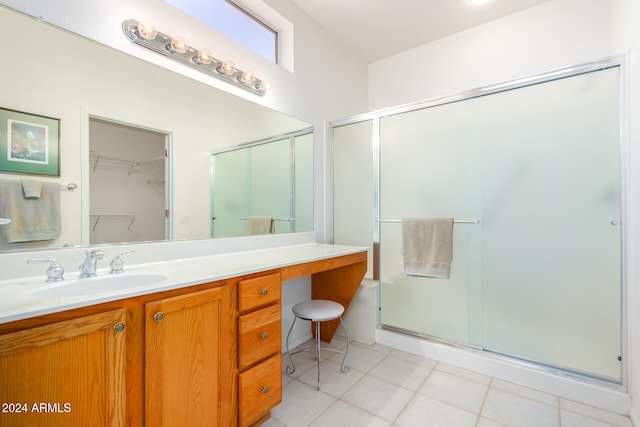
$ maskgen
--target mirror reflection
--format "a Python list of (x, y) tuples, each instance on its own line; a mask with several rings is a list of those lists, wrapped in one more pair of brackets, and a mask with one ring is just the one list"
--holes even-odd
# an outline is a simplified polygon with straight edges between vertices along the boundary
[(307, 129), (263, 141), (241, 145), (241, 147), (212, 154), (211, 182), (212, 186), (212, 212), (211, 233), (212, 237), (221, 237), (292, 232), (313, 230), (312, 196), (313, 192), (313, 140), (312, 129)]
[[(27, 176), (44, 182), (62, 185), (77, 183), (78, 191), (60, 191), (60, 233), (54, 239), (11, 244), (0, 236), (0, 252), (90, 245), (97, 215), (129, 215), (126, 211), (115, 210), (115, 200), (124, 197), (130, 186), (121, 184), (118, 192), (110, 192), (106, 198), (95, 194), (91, 188), (91, 150), (90, 119), (94, 118), (144, 129), (151, 129), (166, 136), (168, 142), (170, 171), (165, 184), (171, 198), (167, 201), (166, 234), (173, 239), (202, 239), (211, 237), (211, 153), (222, 148), (309, 128), (310, 124), (246, 99), (221, 90), (29, 17), (0, 5), (0, 35), (13, 40), (2, 53), (6, 60), (0, 68), (0, 79), (11, 84), (0, 85), (0, 107), (58, 119), (60, 123), (60, 176)], [(308, 201), (308, 206), (296, 206), (296, 216), (300, 217), (301, 210), (312, 211), (312, 190), (307, 189), (304, 197), (295, 197), (299, 202)], [(296, 222), (293, 232), (313, 230), (312, 219)], [(27, 175), (6, 173), (0, 169), (0, 179), (19, 181)], [(126, 232), (116, 240), (115, 233), (108, 233), (112, 243), (132, 240), (132, 233)], [(35, 50), (43, 67), (24, 66), (32, 63)], [(136, 240), (152, 240), (165, 237), (160, 234), (149, 237), (140, 237)], [(106, 145), (118, 145), (119, 141), (113, 138)], [(137, 158), (127, 153), (113, 157)], [(29, 34), (29, 37), (15, 37), (14, 34)], [(253, 210), (246, 210), (243, 214), (252, 214)], [(263, 150), (270, 151), (271, 143)], [(310, 166), (305, 173), (313, 173)]]

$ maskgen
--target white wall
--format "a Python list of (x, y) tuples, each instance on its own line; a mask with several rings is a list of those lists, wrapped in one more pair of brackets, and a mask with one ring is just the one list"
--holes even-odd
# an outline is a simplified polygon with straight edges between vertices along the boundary
[(624, 67), (627, 79), (625, 93), (629, 94), (629, 103), (623, 131), (628, 140), (627, 221), (626, 227), (628, 296), (627, 303), (629, 332), (627, 345), (631, 348), (627, 355), (630, 371), (628, 388), (634, 397), (632, 415), (637, 426), (640, 408), (640, 331), (634, 326), (640, 323), (640, 268), (637, 262), (640, 256), (640, 123), (640, 65), (640, 3), (634, 0), (553, 0), (527, 10), (374, 63), (369, 66), (369, 110), (376, 110), (457, 93), (488, 85), (495, 84), (551, 70), (588, 62), (612, 55), (627, 54), (627, 61)]
[(624, 23), (626, 6), (631, 0), (553, 0), (529, 9), (374, 63), (369, 65), (369, 110), (375, 110), (457, 93), (480, 87), (503, 82), (559, 68), (578, 64), (614, 54), (624, 53), (628, 47), (628, 24)]

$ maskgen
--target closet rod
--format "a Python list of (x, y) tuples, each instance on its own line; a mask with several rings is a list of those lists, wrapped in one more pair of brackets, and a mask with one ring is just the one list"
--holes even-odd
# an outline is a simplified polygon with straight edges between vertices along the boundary
[[(454, 219), (453, 222), (454, 223), (473, 224), (479, 224), (481, 220), (458, 220)], [(388, 220), (382, 219), (378, 221), (380, 222), (393, 223), (400, 223), (403, 221), (401, 220)]]

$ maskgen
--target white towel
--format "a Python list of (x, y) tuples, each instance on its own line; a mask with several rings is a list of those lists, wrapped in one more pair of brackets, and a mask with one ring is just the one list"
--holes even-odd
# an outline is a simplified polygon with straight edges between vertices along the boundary
[(21, 180), (25, 199), (26, 198), (38, 198), (41, 196), (42, 188), (42, 183), (41, 181), (26, 179)]
[(1, 227), (0, 230), (4, 235), (8, 243), (48, 240), (54, 240), (60, 233), (61, 226), (60, 215), (60, 185), (55, 183), (43, 183), (39, 198), (26, 198), (21, 182), (17, 180), (1, 180), (0, 185), (0, 217), (11, 219), (11, 223)]
[(274, 227), (273, 218), (269, 216), (250, 216), (248, 219), (247, 231), (248, 235), (269, 234), (275, 232)]
[(436, 218), (432, 219), (422, 218), (404, 218), (402, 222), (402, 246), (405, 275), (439, 278), (449, 278), (452, 258), (453, 224), (453, 218)]

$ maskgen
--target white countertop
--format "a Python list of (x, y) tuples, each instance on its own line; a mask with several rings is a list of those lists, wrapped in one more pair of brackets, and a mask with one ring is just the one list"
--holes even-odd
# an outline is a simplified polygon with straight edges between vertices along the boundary
[[(310, 243), (279, 247), (240, 251), (222, 254), (132, 265), (126, 265), (123, 273), (114, 275), (110, 274), (108, 269), (99, 269), (97, 277), (79, 279), (77, 273), (65, 275), (65, 280), (60, 282), (46, 282), (44, 275), (0, 281), (0, 324), (8, 322), (141, 295), (191, 286), (196, 284), (220, 280), (293, 265), (362, 252), (368, 249), (363, 247)], [(118, 278), (125, 280), (152, 276), (159, 279), (150, 284), (140, 284), (120, 289), (108, 289)], [(75, 285), (87, 286), (87, 293), (64, 297), (57, 296), (58, 291), (64, 292), (63, 287)], [(47, 293), (46, 298), (38, 294), (43, 290)]]

